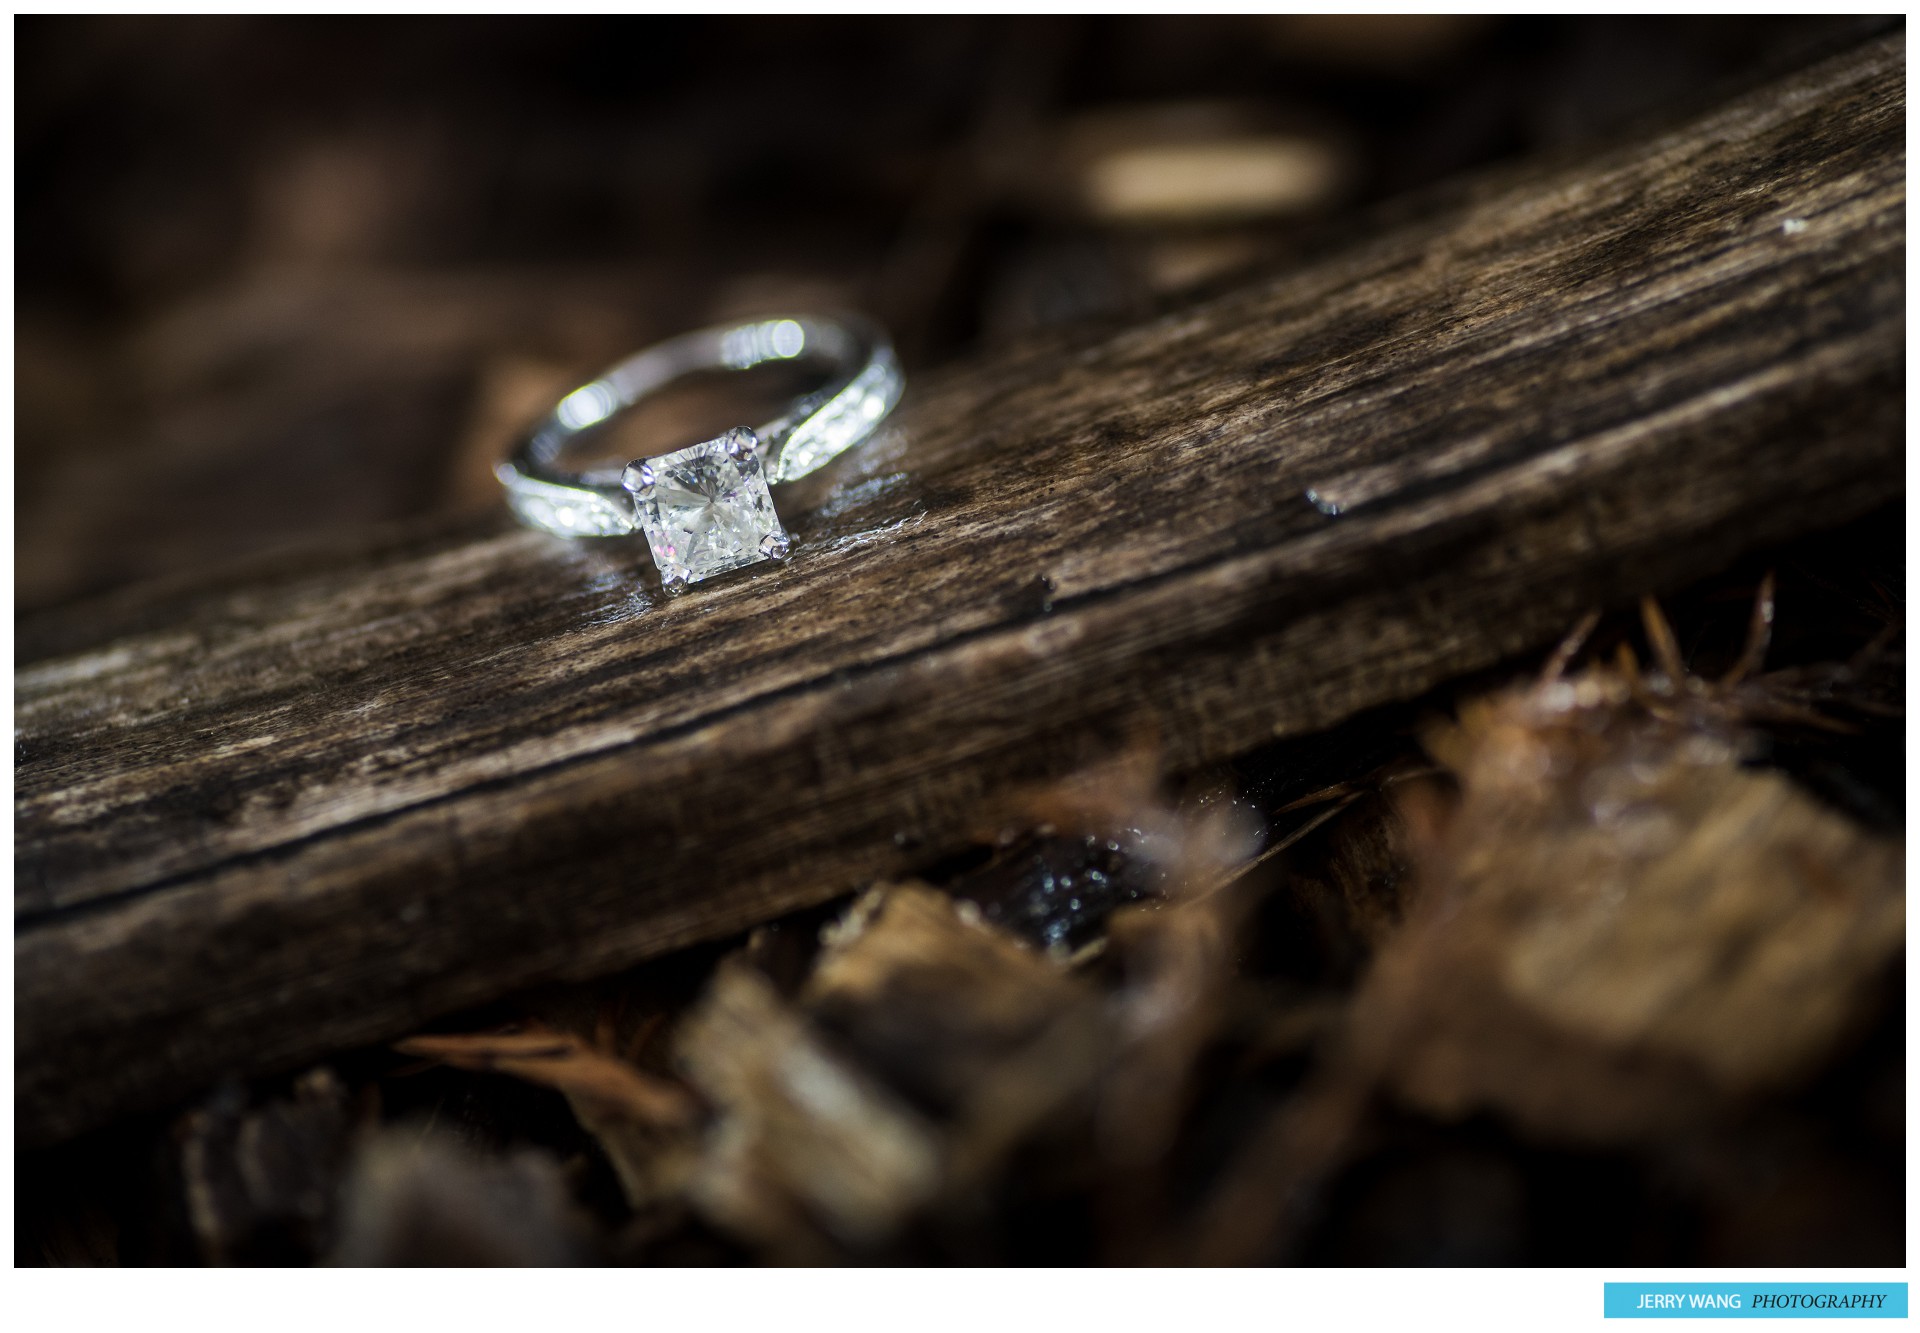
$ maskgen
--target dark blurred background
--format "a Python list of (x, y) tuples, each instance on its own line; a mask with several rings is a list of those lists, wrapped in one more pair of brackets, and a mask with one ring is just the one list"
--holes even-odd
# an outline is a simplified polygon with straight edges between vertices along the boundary
[(516, 428), (577, 379), (654, 338), (716, 318), (794, 307), (860, 306), (886, 319), (914, 369), (1076, 322), (1118, 321), (1324, 242), (1367, 206), (1504, 158), (1576, 150), (1857, 40), (1894, 19), (1278, 17), (1000, 19), (496, 19), (24, 18), (17, 20), (16, 600), (23, 613), (126, 584), (416, 516), (499, 513), (490, 466)]

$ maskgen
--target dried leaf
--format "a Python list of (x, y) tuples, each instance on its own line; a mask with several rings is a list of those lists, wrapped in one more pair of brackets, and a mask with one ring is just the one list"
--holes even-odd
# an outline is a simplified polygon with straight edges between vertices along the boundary
[(510, 1074), (598, 1104), (603, 1109), (642, 1123), (671, 1127), (688, 1126), (697, 1116), (697, 1105), (685, 1091), (671, 1083), (645, 1074), (623, 1060), (601, 1052), (573, 1034), (541, 1029), (493, 1033), (420, 1035), (394, 1044), (396, 1050), (469, 1070)]
[(420, 1035), (395, 1044), (398, 1050), (468, 1070), (503, 1073), (561, 1091), (578, 1121), (598, 1142), (614, 1168), (629, 1206), (642, 1211), (678, 1197), (691, 1177), (697, 1153), (693, 1133), (699, 1113), (695, 1099), (676, 1084), (648, 1075), (572, 1034), (541, 1029), (493, 1033)]

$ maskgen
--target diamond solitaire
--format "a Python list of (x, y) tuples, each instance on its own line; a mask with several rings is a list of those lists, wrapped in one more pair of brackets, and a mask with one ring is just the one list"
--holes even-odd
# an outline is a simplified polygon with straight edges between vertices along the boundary
[[(898, 402), (905, 384), (891, 345), (878, 327), (858, 316), (790, 316), (696, 330), (644, 349), (569, 394), (520, 440), (495, 470), (514, 514), (526, 525), (565, 538), (603, 538), (644, 531), (664, 589), (672, 593), (731, 570), (788, 557), (791, 542), (768, 490), (809, 475), (870, 436)], [(734, 428), (718, 439), (633, 462), (623, 470), (566, 463), (562, 456), (581, 438), (600, 431), (637, 402), (685, 376), (713, 371), (744, 372), (773, 363), (796, 363), (825, 381), (788, 401), (782, 414), (756, 429)]]
[(763, 470), (758, 437), (748, 428), (735, 428), (721, 438), (627, 466), (621, 484), (633, 495), (638, 526), (644, 531), (664, 587), (672, 590), (763, 560), (784, 558), (790, 549), (788, 537), (774, 509)]

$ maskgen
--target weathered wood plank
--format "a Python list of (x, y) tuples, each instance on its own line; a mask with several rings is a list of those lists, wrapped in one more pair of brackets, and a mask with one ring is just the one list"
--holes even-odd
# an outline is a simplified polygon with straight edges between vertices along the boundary
[(496, 523), (416, 531), (183, 587), (139, 590), (25, 625), (16, 688), (16, 1116), (22, 1142), (48, 1141), (188, 1091), (219, 1072), (280, 1068), (545, 979), (591, 975), (827, 897), (960, 837), (1010, 782), (1054, 775), (1151, 726), (1182, 765), (1323, 726), (1540, 643), (1586, 608), (1699, 575), (1749, 550), (1858, 514), (1902, 489), (1904, 46), (1879, 41), (1661, 136), (1576, 166), (1497, 178), (1320, 260), (1108, 338), (1014, 352), (912, 387), (897, 430), (801, 500), (791, 564), (662, 600), (631, 545), (575, 546)]

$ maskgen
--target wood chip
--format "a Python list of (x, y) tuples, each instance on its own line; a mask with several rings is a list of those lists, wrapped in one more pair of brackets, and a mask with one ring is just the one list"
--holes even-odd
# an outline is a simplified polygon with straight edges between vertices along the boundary
[[(1706, 1110), (1710, 1095), (1740, 1097), (1793, 1084), (1830, 1057), (1904, 945), (1903, 847), (1822, 806), (1781, 774), (1742, 767), (1742, 738), (1701, 707), (1684, 723), (1648, 712), (1627, 677), (1608, 667), (1480, 700), (1432, 743), (1460, 782), (1460, 803), (1422, 865), (1423, 896), (1407, 928), (1387, 945), (1353, 1009), (1356, 1052), (1413, 1102), (1451, 1116), (1494, 1106), (1543, 1136), (1597, 1140), (1649, 1133)], [(1672, 681), (1668, 693), (1698, 695), (1697, 687)]]

